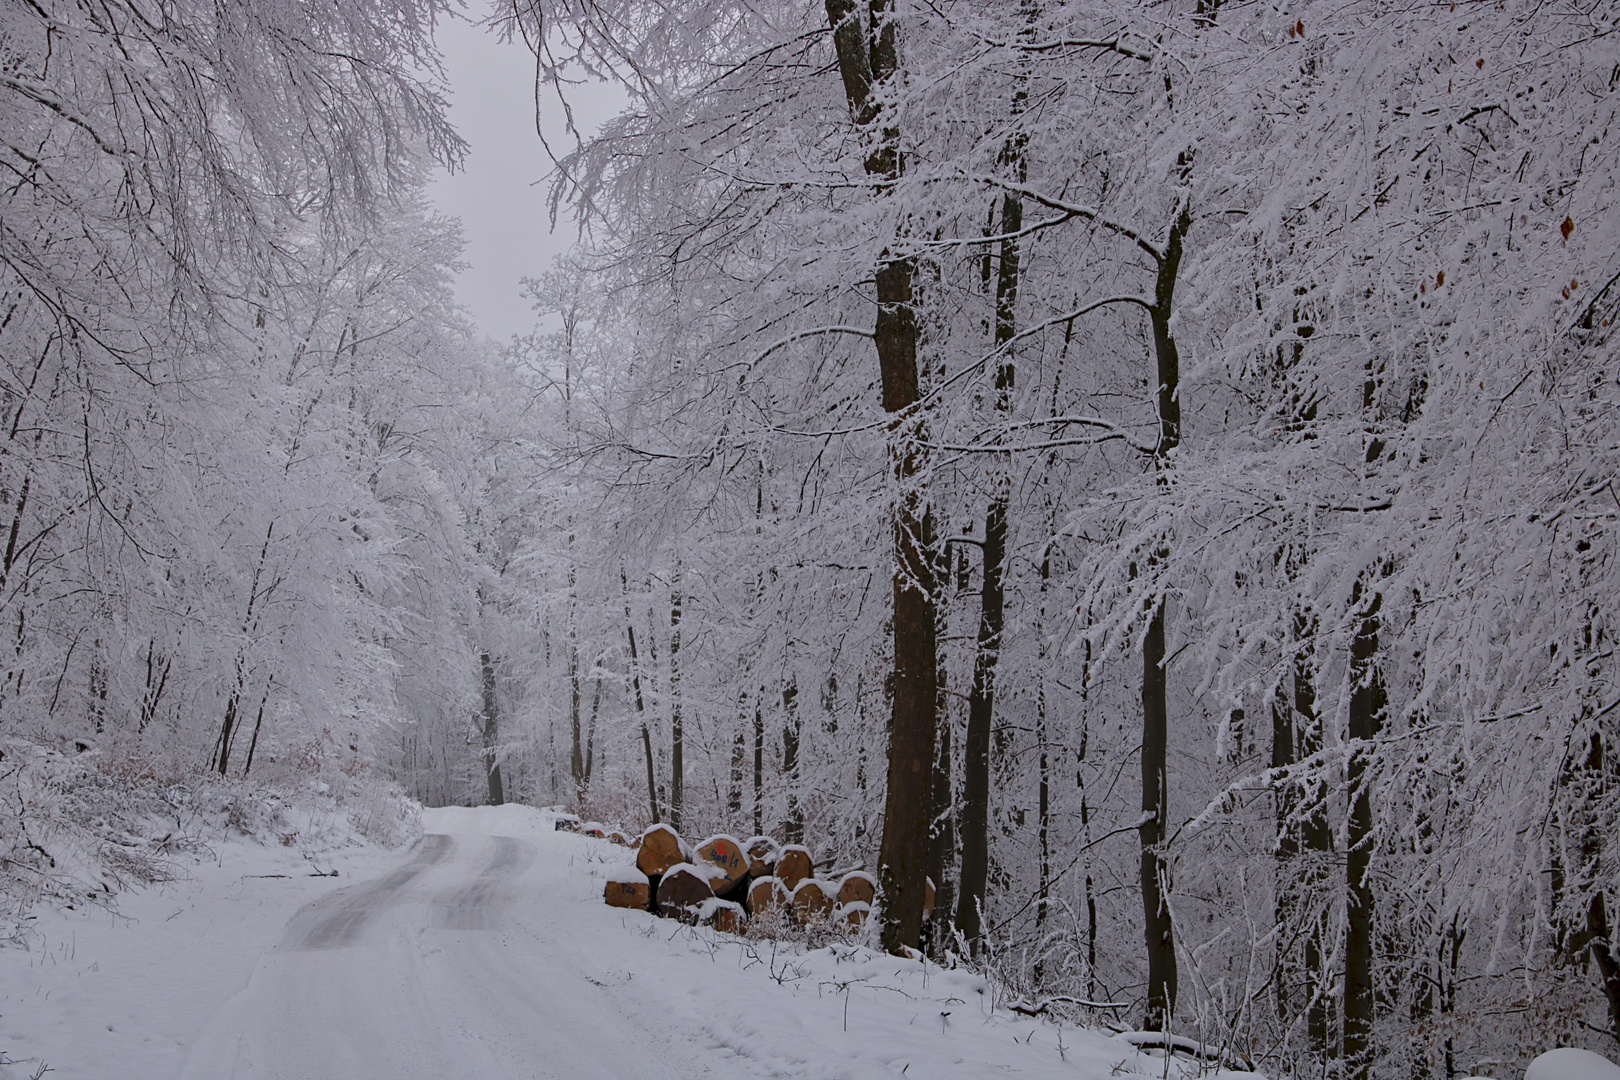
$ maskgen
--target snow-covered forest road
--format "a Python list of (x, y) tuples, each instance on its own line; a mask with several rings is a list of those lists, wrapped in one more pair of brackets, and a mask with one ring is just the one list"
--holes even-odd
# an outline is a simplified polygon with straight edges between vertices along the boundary
[(182, 1076), (190, 1080), (292, 1080), (296, 1078), (580, 1078), (673, 1075), (696, 1077), (753, 1075), (742, 1062), (723, 1058), (654, 1015), (634, 1012), (614, 990), (630, 973), (605, 970), (589, 943), (602, 932), (602, 918), (579, 919), (579, 871), (569, 872), (578, 839), (490, 835), (519, 815), (448, 809), (427, 813), (428, 834), (397, 870), (343, 889), (299, 910), (276, 945), (261, 956), (246, 987), (218, 1011), (189, 1055)]
[(405, 851), (354, 845), (316, 865), (341, 869), (339, 878), (314, 876), (296, 850), (239, 836), (221, 841), (187, 879), (120, 897), (116, 916), (106, 908), (42, 914), (29, 949), (0, 952), (0, 1080), (29, 1077), (46, 1065), (53, 1080), (530, 1080), (640, 1077), (877, 1080), (905, 1076), (958, 1080), (1010, 1073), (1038, 1080), (1101, 1080), (1107, 1076), (1197, 1076), (1192, 1060), (1165, 1061), (1100, 1031), (1018, 1015), (1004, 991), (977, 974), (900, 959), (844, 942), (811, 951), (789, 942), (738, 938), (602, 904), (603, 877), (629, 854), (601, 840), (554, 830), (554, 815), (524, 806), (427, 810), (424, 838)]

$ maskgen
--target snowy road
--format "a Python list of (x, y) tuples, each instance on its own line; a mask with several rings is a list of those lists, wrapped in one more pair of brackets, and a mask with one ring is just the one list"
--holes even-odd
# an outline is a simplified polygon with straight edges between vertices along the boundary
[(551, 813), (511, 806), (424, 812), (425, 838), (405, 853), (352, 844), (331, 851), (317, 864), (342, 867), (342, 878), (311, 877), (309, 861), (294, 849), (241, 840), (224, 842), (192, 879), (125, 897), (117, 915), (100, 909), (46, 912), (28, 950), (0, 950), (0, 1080), (20, 1080), (48, 1063), (51, 1080), (545, 1080), (756, 1080), (976, 1080), (1010, 1074), (1026, 1080), (1101, 1080), (1123, 1076), (1190, 1078), (1201, 1071), (1191, 1061), (1172, 1064), (1098, 1030), (1028, 1018), (1005, 1007), (1005, 991), (969, 969), (946, 970), (840, 942), (813, 952), (765, 937), (738, 938), (602, 904), (603, 881), (620, 873), (630, 854), (601, 840), (554, 831)]
[[(745, 1063), (730, 1055), (717, 1062), (716, 1051), (625, 1006), (589, 950), (590, 931), (566, 915), (580, 913), (579, 874), (568, 875), (567, 847), (578, 838), (492, 835), (502, 817), (449, 810), (427, 814), (429, 833), (397, 870), (334, 893), (298, 912), (278, 944), (261, 956), (246, 987), (219, 1009), (189, 1053), (182, 1075), (187, 1080), (365, 1080), (570, 1078), (748, 1076)], [(540, 846), (560, 848), (540, 859)]]

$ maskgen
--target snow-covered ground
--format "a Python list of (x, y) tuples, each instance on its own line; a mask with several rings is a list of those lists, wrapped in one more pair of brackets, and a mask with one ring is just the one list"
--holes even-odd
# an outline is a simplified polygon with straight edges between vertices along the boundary
[[(1023, 1017), (1007, 1009), (983, 978), (847, 946), (811, 951), (723, 935), (602, 905), (600, 886), (626, 854), (603, 841), (553, 831), (550, 814), (512, 807), (427, 811), (424, 841), (405, 853), (363, 847), (334, 858), (339, 877), (309, 877), (310, 865), (290, 850), (233, 842), (189, 881), (123, 898), (119, 914), (63, 912), (42, 918), (35, 949), (0, 951), (0, 1050), (16, 1064), (0, 1067), (0, 1077), (27, 1077), (48, 1063), (52, 1080), (284, 1078), (288, 1080), (496, 1080), (649, 1077), (960, 1078), (1008, 1075), (1075, 1080), (1167, 1075), (1164, 1058), (1099, 1032)], [(1194, 1074), (1178, 1057), (1168, 1075)]]

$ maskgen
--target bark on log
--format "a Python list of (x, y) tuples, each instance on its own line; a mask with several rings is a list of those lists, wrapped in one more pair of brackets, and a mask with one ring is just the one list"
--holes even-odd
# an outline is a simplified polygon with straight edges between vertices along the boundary
[(658, 913), (665, 917), (676, 918), (689, 923), (696, 921), (698, 908), (705, 901), (713, 898), (713, 891), (707, 878), (702, 869), (687, 863), (681, 863), (671, 868), (661, 877), (657, 893)]
[(650, 877), (656, 877), (665, 874), (672, 868), (686, 861), (682, 843), (673, 829), (666, 825), (659, 824), (649, 827), (642, 835), (642, 840), (638, 850), (637, 863), (639, 869)]
[(795, 921), (803, 927), (815, 922), (830, 920), (835, 906), (836, 888), (831, 883), (817, 879), (805, 879), (792, 892), (792, 908)]
[(812, 874), (812, 864), (808, 850), (801, 845), (790, 845), (783, 848), (777, 862), (775, 876), (782, 881), (785, 887), (791, 891)]
[(872, 876), (863, 871), (852, 871), (844, 876), (840, 883), (837, 897), (840, 904), (846, 906), (853, 903), (861, 903), (870, 906), (875, 900), (876, 884)]
[(724, 872), (727, 879), (725, 886), (716, 886), (715, 891), (717, 895), (728, 892), (739, 883), (745, 881), (749, 875), (750, 863), (737, 842), (729, 836), (720, 835), (708, 839), (698, 846), (697, 854), (700, 859)]
[(604, 888), (604, 901), (608, 906), (641, 910), (648, 910), (650, 897), (650, 888), (648, 882), (624, 882), (608, 881)]
[(631, 839), (627, 834), (620, 830), (613, 830), (608, 833), (607, 838), (610, 842), (618, 846), (629, 848), (633, 846)]

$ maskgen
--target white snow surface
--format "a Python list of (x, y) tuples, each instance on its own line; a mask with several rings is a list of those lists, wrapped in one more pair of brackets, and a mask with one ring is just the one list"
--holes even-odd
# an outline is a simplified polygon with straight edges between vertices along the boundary
[(1597, 1053), (1577, 1048), (1561, 1048), (1544, 1053), (1532, 1061), (1525, 1074), (1525, 1080), (1620, 1080), (1620, 1067)]
[[(335, 857), (339, 878), (312, 878), (296, 852), (231, 842), (191, 879), (123, 898), (120, 915), (63, 911), (40, 918), (33, 948), (0, 950), (0, 1062), (0, 1079), (29, 1076), (44, 1062), (52, 1080), (368, 1080), (656, 1077), (963, 1078), (1008, 1074), (1069, 1080), (1166, 1075), (1164, 1057), (1108, 1038), (1107, 1033), (1023, 1017), (1008, 1010), (984, 978), (847, 945), (811, 951), (786, 943), (742, 939), (603, 905), (602, 886), (624, 855), (607, 842), (555, 830), (549, 812), (509, 807), (427, 811), (424, 841), (404, 853), (363, 847)], [(1168, 1076), (1196, 1076), (1194, 1063), (1177, 1057)]]

